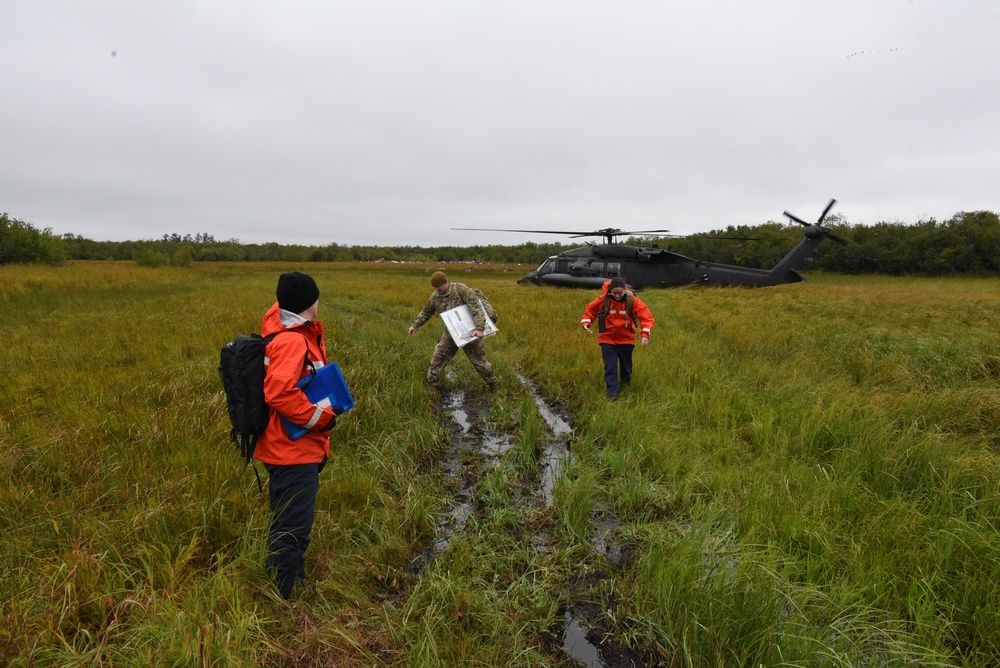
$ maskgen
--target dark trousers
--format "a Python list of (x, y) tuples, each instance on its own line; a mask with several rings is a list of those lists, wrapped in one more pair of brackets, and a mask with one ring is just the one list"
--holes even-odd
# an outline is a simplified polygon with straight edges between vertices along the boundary
[(264, 464), (269, 476), (269, 501), (272, 514), (269, 529), (269, 550), (266, 566), (273, 574), (280, 593), (285, 600), (290, 597), (295, 581), (305, 581), (304, 554), (309, 544), (315, 513), (315, 507), (319, 484), (319, 474), (326, 461), (318, 464), (286, 465)]
[(619, 382), (626, 384), (630, 382), (632, 371), (632, 356), (634, 348), (634, 344), (609, 344), (601, 343), (601, 347), (605, 373), (604, 374), (607, 397), (612, 398), (617, 398), (619, 393)]

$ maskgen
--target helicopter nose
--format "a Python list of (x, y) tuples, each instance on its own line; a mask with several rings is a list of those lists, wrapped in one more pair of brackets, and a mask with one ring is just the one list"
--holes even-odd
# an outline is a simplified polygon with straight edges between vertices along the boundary
[(536, 282), (536, 271), (531, 271), (522, 278), (518, 279), (517, 284), (523, 284), (532, 283)]

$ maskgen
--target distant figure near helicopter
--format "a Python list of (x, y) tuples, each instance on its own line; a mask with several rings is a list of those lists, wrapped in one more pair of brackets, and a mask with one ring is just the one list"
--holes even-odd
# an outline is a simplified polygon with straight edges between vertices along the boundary
[(649, 309), (630, 289), (622, 277), (615, 277), (605, 282), (603, 294), (589, 303), (581, 319), (581, 325), (589, 334), (595, 319), (598, 324), (599, 334), (598, 339), (602, 353), (607, 398), (615, 402), (618, 398), (621, 385), (630, 385), (633, 369), (632, 356), (636, 342), (636, 324), (639, 328), (640, 344), (643, 348), (647, 346), (654, 320)]

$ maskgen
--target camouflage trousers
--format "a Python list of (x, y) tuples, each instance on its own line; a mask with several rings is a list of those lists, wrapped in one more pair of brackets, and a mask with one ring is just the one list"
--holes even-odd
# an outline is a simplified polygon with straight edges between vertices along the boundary
[[(427, 382), (433, 386), (438, 386), (441, 381), (441, 375), (445, 367), (460, 350), (446, 330), (435, 347), (427, 374)], [(487, 360), (485, 354), (485, 345), (483, 339), (475, 342), (469, 343), (462, 348), (473, 366), (487, 384), (492, 388), (496, 386), (496, 377), (492, 366)]]

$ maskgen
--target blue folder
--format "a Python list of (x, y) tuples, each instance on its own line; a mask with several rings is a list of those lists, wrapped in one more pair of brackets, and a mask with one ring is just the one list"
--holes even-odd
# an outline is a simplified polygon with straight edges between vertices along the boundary
[[(295, 385), (303, 390), (309, 400), (314, 404), (321, 407), (328, 406), (339, 416), (353, 408), (356, 404), (337, 363), (328, 363), (322, 367), (314, 374), (308, 374)], [(283, 416), (280, 417), (291, 440), (297, 440), (310, 431), (309, 429), (294, 423)]]

